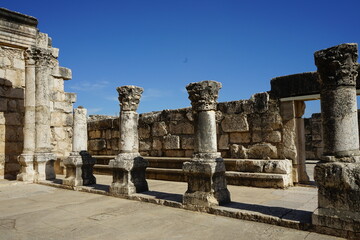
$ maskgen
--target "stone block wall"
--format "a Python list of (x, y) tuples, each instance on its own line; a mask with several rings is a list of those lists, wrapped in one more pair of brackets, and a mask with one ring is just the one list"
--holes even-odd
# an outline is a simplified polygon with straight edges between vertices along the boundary
[[(315, 113), (311, 115), (311, 118), (305, 118), (304, 121), (305, 128), (306, 150), (306, 159), (320, 159), (322, 155), (323, 151), (323, 147), (322, 136), (323, 136), (322, 127), (321, 113)], [(360, 123), (360, 110), (358, 110), (358, 123)]]
[[(280, 110), (280, 103), (276, 100), (270, 99), (267, 93), (254, 94), (250, 100), (243, 100), (219, 103), (216, 114), (218, 143), (218, 150), (225, 158), (280, 159), (286, 158), (286, 151), (290, 151), (284, 145), (284, 134), (287, 134), (283, 127), (284, 125)], [(194, 133), (193, 118), (191, 108), (182, 108), (184, 109), (169, 110), (140, 114), (139, 121), (139, 139), (140, 151), (143, 156), (186, 157), (192, 157), (194, 146)], [(96, 116), (89, 118), (88, 127), (88, 133), (89, 139), (88, 144), (89, 152), (94, 155), (114, 155), (118, 154), (119, 138), (119, 120), (115, 117), (111, 117), (99, 119)]]
[(22, 132), (24, 113), (24, 87), (25, 83), (24, 81), (25, 71), (24, 58), (22, 50), (3, 46), (0, 46), (0, 176), (8, 177), (10, 178), (19, 171), (20, 167), (17, 161), (17, 156), (21, 154), (23, 145), (23, 130)]
[(20, 169), (20, 165), (16, 158), (22, 153), (23, 149), (24, 136), (23, 132), (25, 111), (24, 100), (26, 85), (25, 81), (26, 77), (26, 65), (25, 54), (26, 50), (36, 48), (50, 53), (50, 62), (46, 67), (49, 71), (48, 79), (49, 83), (51, 120), (50, 124), (51, 132), (51, 151), (56, 154), (58, 166), (61, 159), (68, 156), (72, 146), (72, 116), (73, 108), (72, 104), (76, 101), (76, 95), (72, 93), (68, 93), (64, 92), (64, 80), (71, 80), (71, 70), (66, 68), (60, 67), (58, 61), (59, 49), (55, 48), (51, 46), (51, 38), (46, 34), (40, 32), (37, 28), (37, 21), (35, 18), (0, 8), (0, 178), (4, 178), (15, 179)]

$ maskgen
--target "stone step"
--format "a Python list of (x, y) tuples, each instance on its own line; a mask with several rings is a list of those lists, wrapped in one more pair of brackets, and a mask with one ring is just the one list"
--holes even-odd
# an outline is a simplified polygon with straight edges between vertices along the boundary
[[(257, 159), (224, 159), (225, 166), (227, 171), (247, 172), (260, 173), (291, 174), (292, 166), (291, 161), (287, 160), (283, 160), (273, 159), (269, 160)], [(184, 162), (192, 160), (191, 158), (177, 157), (145, 157), (149, 162), (149, 167), (152, 168), (177, 169), (181, 169)], [(115, 158), (115, 156), (92, 156), (97, 159), (97, 165), (108, 165), (109, 161)]]
[(227, 171), (226, 173), (227, 183), (230, 185), (242, 186), (246, 186), (266, 188), (286, 188), (290, 186), (292, 186), (292, 179), (291, 175), (287, 174), (262, 173), (237, 172), (231, 171)]
[[(291, 175), (285, 174), (263, 173), (255, 173), (243, 172), (227, 171), (226, 176), (228, 185), (247, 186), (269, 188), (285, 188), (291, 186)], [(162, 180), (173, 181), (186, 182), (186, 179), (183, 173), (182, 169), (174, 169), (156, 168), (148, 167), (146, 170), (146, 178), (149, 179)], [(112, 171), (110, 167), (106, 165), (97, 165), (97, 163), (94, 167), (94, 173), (97, 174), (111, 175)]]

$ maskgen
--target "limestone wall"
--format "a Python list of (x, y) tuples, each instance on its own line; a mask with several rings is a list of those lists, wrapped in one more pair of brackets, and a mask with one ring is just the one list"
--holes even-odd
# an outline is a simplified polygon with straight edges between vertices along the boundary
[(21, 154), (23, 145), (23, 133), (22, 129), (24, 113), (24, 84), (25, 68), (23, 52), (22, 50), (3, 46), (0, 46), (0, 176), (11, 175), (9, 176), (16, 174), (20, 168), (16, 157)]
[[(25, 54), (28, 49), (35, 49), (39, 52), (45, 52), (48, 60), (48, 64), (45, 68), (47, 73), (46, 79), (48, 80), (50, 99), (48, 103), (50, 108), (51, 115), (50, 119), (51, 137), (51, 151), (56, 154), (58, 164), (63, 158), (68, 156), (71, 150), (72, 124), (72, 105), (76, 99), (76, 95), (72, 93), (68, 93), (64, 92), (64, 80), (71, 80), (71, 70), (66, 68), (60, 67), (57, 59), (60, 50), (51, 46), (51, 39), (47, 34), (39, 32), (37, 28), (37, 21), (35, 18), (0, 8), (0, 178), (15, 178), (20, 169), (20, 165), (16, 158), (22, 153), (23, 149), (24, 135), (23, 131), (25, 107), (24, 106), (24, 100), (26, 85), (25, 83), (27, 71), (26, 63)], [(41, 61), (42, 55), (29, 56), (35, 61), (31, 67), (34, 68), (38, 61)]]
[[(264, 158), (281, 159), (288, 158), (292, 159), (296, 158), (295, 140), (288, 145), (284, 144), (284, 138), (290, 133), (283, 127), (291, 120), (287, 119), (284, 122), (281, 116), (280, 105), (278, 101), (269, 99), (268, 93), (260, 93), (254, 95), (251, 99), (219, 103), (216, 118), (217, 121), (218, 151), (221, 152), (223, 157), (232, 158), (241, 158), (264, 159)], [(144, 156), (190, 157), (193, 153), (193, 140), (194, 129), (191, 108), (183, 108), (185, 109), (167, 110), (141, 114), (139, 120), (139, 124), (140, 152)], [(118, 118), (112, 117), (99, 119), (94, 117), (89, 119), (88, 126), (88, 134), (89, 138), (88, 145), (89, 152), (94, 155), (113, 155), (118, 154), (119, 138), (119, 127)]]
[[(305, 128), (306, 148), (306, 159), (320, 159), (321, 156), (323, 152), (322, 131), (322, 125), (321, 114), (319, 113), (314, 113), (316, 114), (312, 114), (311, 118), (305, 118), (304, 121)], [(360, 124), (360, 110), (358, 110), (358, 121)]]

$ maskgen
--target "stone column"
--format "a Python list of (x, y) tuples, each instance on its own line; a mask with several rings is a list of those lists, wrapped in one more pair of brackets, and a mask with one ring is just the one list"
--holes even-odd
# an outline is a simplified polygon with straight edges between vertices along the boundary
[(225, 165), (220, 153), (217, 150), (216, 123), (215, 112), (217, 108), (217, 104), (218, 92), (221, 87), (221, 83), (213, 81), (204, 81), (189, 84), (186, 88), (189, 94), (189, 98), (191, 101), (194, 118), (195, 132), (194, 154), (191, 161), (183, 163), (183, 170), (187, 178), (188, 184), (188, 188), (183, 197), (183, 204), (196, 207), (207, 207), (230, 202), (230, 194), (227, 188), (225, 173)]
[(75, 186), (90, 185), (96, 183), (96, 179), (93, 173), (93, 167), (96, 162), (96, 159), (92, 158), (90, 154), (87, 151), (87, 117), (86, 119), (87, 110), (81, 106), (75, 109), (74, 108), (73, 121), (73, 139), (72, 151), (67, 159), (64, 160), (64, 164), (66, 168), (66, 177), (63, 182), (64, 185)]
[(305, 138), (305, 131), (304, 120), (302, 117), (304, 114), (306, 106), (304, 102), (305, 101), (294, 101), (295, 114), (296, 130), (296, 147), (297, 153), (296, 162), (293, 167), (297, 168), (298, 180), (301, 183), (309, 183), (309, 176), (307, 175), (306, 168), (306, 159)]
[(138, 151), (139, 147), (138, 132), (138, 114), (136, 111), (138, 107), (143, 89), (135, 86), (123, 86), (117, 88), (121, 108), (120, 115), (120, 147), (119, 145), (120, 152), (117, 157), (109, 162), (109, 166), (113, 169), (113, 181), (110, 187), (110, 193), (113, 195), (130, 195), (134, 193), (148, 191), (148, 185), (145, 176), (145, 171), (149, 162), (141, 157)]
[(316, 52), (314, 55), (321, 83), (321, 107), (322, 117), (324, 150), (322, 162), (316, 165), (315, 170), (315, 177), (318, 187), (318, 208), (313, 215), (313, 224), (323, 227), (332, 228), (352, 234), (360, 238), (360, 175), (358, 125), (357, 114), (356, 94), (357, 60), (358, 55), (357, 44), (342, 44), (337, 46)]
[(29, 49), (25, 51), (25, 99), (24, 104), (25, 112), (23, 133), (24, 137), (24, 145), (22, 155), (18, 156), (18, 160), (21, 166), (21, 172), (17, 176), (17, 180), (22, 181), (33, 182), (35, 173), (34, 168), (35, 137), (35, 94), (35, 64), (34, 53), (33, 49)]
[(53, 153), (51, 153), (51, 140), (50, 117), (50, 97), (49, 80), (51, 64), (51, 52), (46, 49), (35, 48), (36, 63), (35, 74), (36, 82), (35, 80), (36, 94), (35, 100), (36, 102), (35, 115), (36, 123), (35, 128), (36, 126), (35, 142), (36, 146), (35, 155), (35, 169), (37, 174), (36, 181), (50, 179), (54, 179), (55, 177), (54, 165), (55, 157)]

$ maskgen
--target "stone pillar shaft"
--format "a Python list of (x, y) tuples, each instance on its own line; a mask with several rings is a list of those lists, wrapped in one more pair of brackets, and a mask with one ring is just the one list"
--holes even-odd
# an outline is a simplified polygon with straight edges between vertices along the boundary
[(130, 195), (134, 193), (148, 191), (148, 185), (145, 176), (145, 170), (148, 165), (148, 161), (142, 158), (139, 153), (138, 127), (138, 115), (136, 111), (140, 100), (143, 89), (135, 86), (123, 86), (117, 88), (121, 108), (120, 115), (120, 145), (119, 143), (120, 152), (115, 159), (110, 160), (109, 165), (113, 170), (113, 181), (110, 187), (110, 193), (115, 196)]
[(314, 54), (315, 58), (315, 63), (317, 66), (321, 81), (321, 106), (323, 130), (324, 156), (346, 157), (350, 157), (354, 155), (359, 155), (359, 140), (357, 112), (356, 93), (357, 60), (357, 44), (343, 44), (332, 48), (319, 51)]
[(183, 169), (188, 181), (188, 188), (183, 198), (183, 203), (190, 207), (201, 208), (224, 203), (230, 202), (230, 194), (227, 188), (225, 173), (225, 165), (221, 156), (217, 151), (216, 121), (215, 114), (217, 103), (218, 92), (222, 84), (214, 81), (203, 81), (189, 84), (186, 88), (189, 94), (189, 98), (191, 101), (194, 117), (195, 131), (195, 142), (194, 153), (192, 161), (183, 163)]
[(35, 113), (36, 121), (36, 152), (42, 152), (46, 153), (51, 151), (50, 143), (50, 139), (51, 134), (50, 127), (50, 99), (49, 80), (48, 80), (50, 73), (49, 68), (50, 60), (50, 56), (46, 53), (42, 53), (37, 61), (35, 72), (36, 76), (36, 115)]
[(51, 179), (55, 178), (54, 164), (55, 156), (51, 151), (51, 147), (50, 110), (50, 98), (49, 79), (51, 71), (51, 60), (52, 56), (50, 51), (46, 49), (36, 48), (34, 49), (35, 63), (35, 81), (36, 95), (35, 99), (36, 103), (35, 112), (36, 125), (35, 146), (35, 169), (37, 174), (36, 181)]
[(35, 131), (36, 133), (35, 124), (35, 104), (36, 106), (35, 99), (36, 93), (35, 86), (35, 62), (31, 55), (31, 51), (28, 50), (26, 53), (25, 62), (26, 63), (25, 68), (25, 97), (24, 106), (25, 110), (24, 123), (24, 127), (23, 131), (24, 135), (24, 147), (23, 154), (33, 154), (35, 150)]
[(216, 153), (217, 151), (217, 145), (216, 124), (215, 111), (201, 111), (196, 113), (194, 118), (196, 126), (195, 127), (195, 137), (194, 152), (197, 153)]
[(87, 133), (87, 121), (86, 117), (87, 111), (85, 108), (78, 107), (80, 108), (74, 109), (73, 132), (73, 142), (72, 151), (74, 152), (87, 151), (87, 142), (88, 138)]
[(358, 126), (357, 107), (356, 90), (356, 86), (339, 86), (338, 88), (328, 89), (321, 91), (321, 107), (323, 124), (324, 156), (334, 156), (343, 157), (351, 156), (358, 153), (359, 149)]
[(36, 131), (35, 107), (36, 103), (35, 99), (36, 93), (36, 89), (35, 84), (36, 80), (35, 75), (35, 62), (32, 49), (25, 50), (25, 93), (24, 106), (25, 110), (24, 123), (23, 133), (24, 137), (24, 143), (22, 155), (18, 156), (18, 160), (21, 166), (21, 171), (18, 175), (16, 180), (31, 182), (33, 182), (35, 173), (34, 168), (35, 137)]
[(87, 117), (86, 119), (87, 109), (79, 107), (74, 110), (73, 119), (74, 117), (73, 126), (73, 139), (72, 151), (67, 159), (64, 160), (64, 164), (66, 167), (66, 177), (63, 182), (64, 185), (75, 186), (90, 185), (96, 183), (96, 179), (93, 173), (93, 167), (96, 162), (96, 159), (92, 158), (90, 154), (87, 151)]
[(328, 228), (332, 228), (346, 236), (355, 236), (354, 239), (358, 239), (360, 235), (360, 190), (359, 186), (360, 178), (358, 127), (356, 101), (356, 81), (358, 64), (357, 59), (358, 55), (357, 44), (342, 44), (337, 46), (316, 52), (315, 54), (315, 61), (320, 75), (321, 85), (321, 104), (323, 131), (324, 155), (321, 163), (318, 163), (315, 168), (314, 176), (318, 186), (318, 209), (314, 212), (312, 220), (314, 225)]
[(138, 120), (138, 113), (134, 111), (121, 111), (120, 114), (120, 144), (119, 148), (121, 153), (137, 153), (139, 149), (138, 130), (137, 126)]

